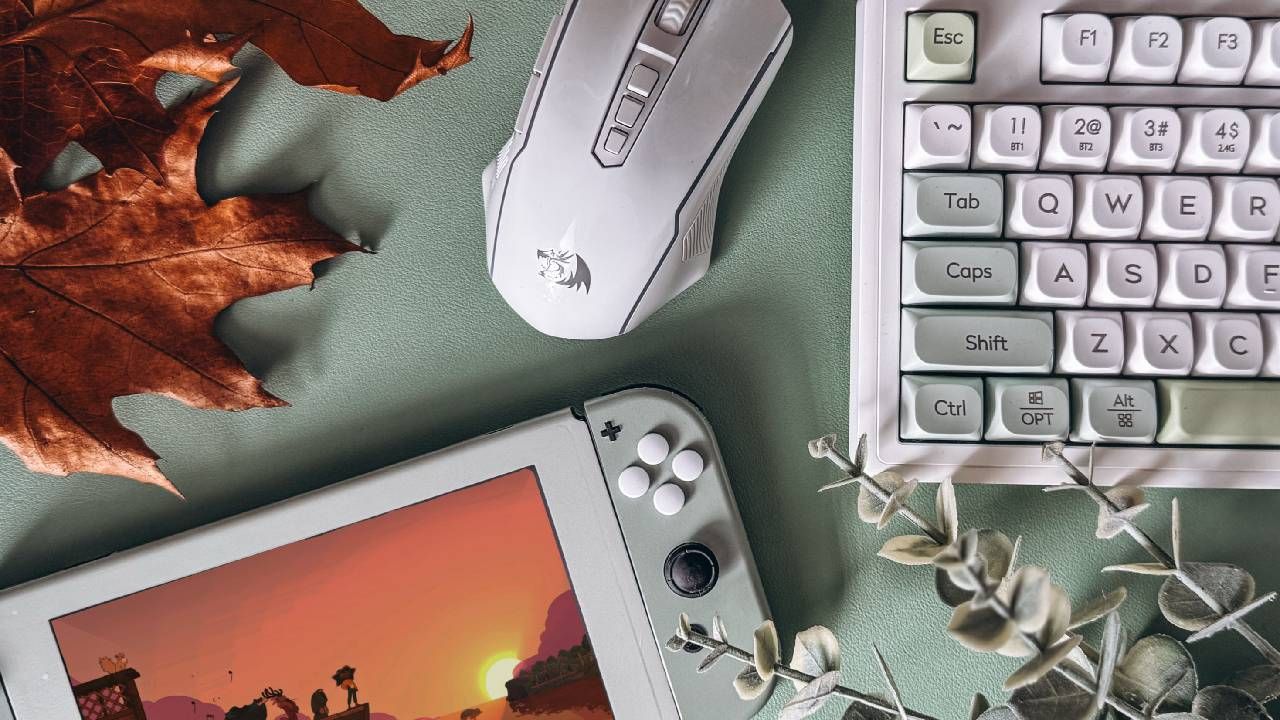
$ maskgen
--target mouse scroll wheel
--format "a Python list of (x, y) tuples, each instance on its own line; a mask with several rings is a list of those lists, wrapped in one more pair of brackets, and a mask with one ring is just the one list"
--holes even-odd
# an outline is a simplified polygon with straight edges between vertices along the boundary
[(675, 35), (680, 35), (684, 33), (688, 26), (699, 0), (666, 0), (663, 6), (658, 19), (658, 26), (666, 32)]

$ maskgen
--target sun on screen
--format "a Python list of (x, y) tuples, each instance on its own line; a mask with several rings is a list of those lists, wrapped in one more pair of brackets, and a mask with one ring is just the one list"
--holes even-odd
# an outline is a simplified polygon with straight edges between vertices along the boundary
[(514, 678), (515, 672), (520, 662), (519, 658), (511, 653), (500, 655), (490, 662), (483, 675), (483, 685), (490, 700), (504, 698), (508, 695), (506, 683)]

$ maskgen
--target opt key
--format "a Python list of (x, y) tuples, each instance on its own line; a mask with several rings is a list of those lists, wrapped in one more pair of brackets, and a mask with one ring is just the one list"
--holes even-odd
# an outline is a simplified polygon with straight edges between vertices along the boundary
[(1002, 231), (1003, 211), (1003, 178), (993, 174), (946, 174), (908, 173), (904, 177), (903, 218), (903, 234), (908, 237), (937, 236), (998, 237)]

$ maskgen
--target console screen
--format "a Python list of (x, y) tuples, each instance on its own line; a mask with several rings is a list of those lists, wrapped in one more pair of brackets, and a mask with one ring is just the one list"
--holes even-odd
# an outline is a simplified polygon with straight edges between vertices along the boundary
[(51, 623), (82, 718), (86, 720), (319, 720), (610, 720), (613, 716), (535, 471), (526, 469), (57, 619)]

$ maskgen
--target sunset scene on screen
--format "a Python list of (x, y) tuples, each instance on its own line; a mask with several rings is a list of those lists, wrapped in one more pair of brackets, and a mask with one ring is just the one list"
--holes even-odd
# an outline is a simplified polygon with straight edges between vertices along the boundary
[(83, 720), (317, 720), (503, 720), (528, 717), (543, 720), (611, 720), (612, 716), (595, 658), (534, 470), (527, 469), (57, 619), (53, 628)]

